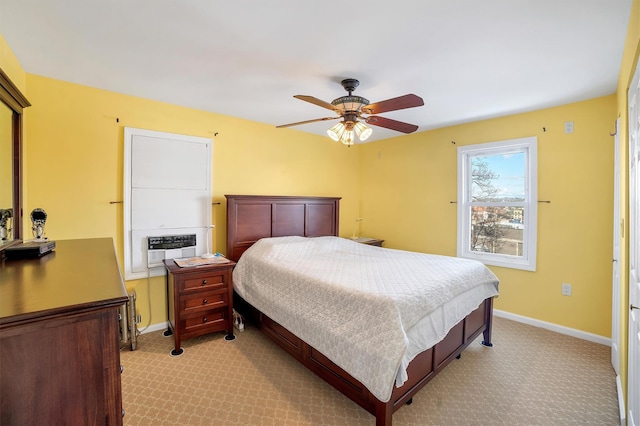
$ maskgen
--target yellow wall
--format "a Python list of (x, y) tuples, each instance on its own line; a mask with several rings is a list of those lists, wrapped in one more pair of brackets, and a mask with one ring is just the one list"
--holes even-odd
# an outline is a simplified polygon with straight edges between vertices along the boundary
[[(122, 204), (109, 204), (123, 199), (124, 126), (213, 138), (213, 199), (223, 204), (214, 207), (215, 249), (224, 252), (226, 235), (226, 207), (224, 194), (267, 194), (341, 196), (341, 222), (350, 224), (357, 215), (359, 192), (359, 160), (356, 147), (349, 149), (324, 137), (310, 135), (291, 129), (278, 129), (267, 125), (96, 89), (27, 73), (28, 97), (32, 104), (26, 124), (29, 131), (29, 140), (25, 150), (27, 179), (25, 190), (30, 195), (23, 211), (28, 212), (37, 207), (44, 208), (48, 214), (46, 234), (52, 240), (99, 237), (114, 237), (121, 264), (123, 248), (123, 219)], [(165, 293), (163, 279), (153, 277), (151, 284), (152, 324), (166, 321)], [(136, 289), (143, 327), (149, 320), (149, 313), (146, 280), (127, 282), (127, 286)]]
[[(607, 337), (611, 336), (611, 265), (613, 210), (613, 139), (610, 135), (616, 114), (616, 98), (612, 95), (587, 101), (539, 111), (439, 129), (363, 145), (361, 149), (363, 190), (362, 199), (363, 234), (383, 239), (389, 247), (456, 256), (457, 211), (454, 202), (457, 197), (457, 147), (466, 145), (532, 136), (538, 137), (538, 192), (540, 200), (551, 200), (550, 204), (540, 203), (538, 207), (538, 249), (537, 272), (532, 272), (496, 267), (491, 267), (501, 280), (500, 295), (495, 304), (497, 309)], [(569, 297), (561, 295), (561, 283), (572, 283), (573, 295)], [(574, 121), (574, 134), (564, 134), (564, 121)]]

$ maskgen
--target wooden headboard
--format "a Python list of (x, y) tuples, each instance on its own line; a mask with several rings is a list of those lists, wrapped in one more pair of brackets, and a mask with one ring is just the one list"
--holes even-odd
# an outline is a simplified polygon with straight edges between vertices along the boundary
[(326, 236), (338, 236), (339, 230), (339, 205), (340, 197), (313, 197), (279, 196), (225, 195), (227, 202), (227, 258), (237, 262), (243, 252), (259, 239), (268, 237), (289, 236), (303, 236), (307, 237)]

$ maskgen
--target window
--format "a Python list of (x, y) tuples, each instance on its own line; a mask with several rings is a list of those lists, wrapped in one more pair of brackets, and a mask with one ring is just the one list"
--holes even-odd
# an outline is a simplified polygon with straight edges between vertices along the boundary
[(486, 264), (491, 265), (535, 271), (536, 265), (537, 205), (537, 137), (531, 137), (498, 142), (458, 147), (458, 256), (478, 260)]

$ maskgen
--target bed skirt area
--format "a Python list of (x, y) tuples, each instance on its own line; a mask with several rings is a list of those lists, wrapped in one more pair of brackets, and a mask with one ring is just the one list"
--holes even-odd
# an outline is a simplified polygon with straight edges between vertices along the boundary
[(234, 307), (247, 321), (255, 326), (288, 353), (336, 389), (375, 416), (377, 426), (392, 426), (392, 413), (410, 401), (415, 394), (454, 359), (481, 334), (483, 334), (482, 344), (492, 347), (491, 336), (493, 298), (488, 298), (466, 317), (452, 328), (444, 339), (431, 348), (418, 354), (410, 363), (407, 370), (408, 380), (400, 387), (395, 387), (388, 402), (383, 402), (374, 397), (368, 389), (321, 353), (245, 301), (242, 297), (234, 292)]

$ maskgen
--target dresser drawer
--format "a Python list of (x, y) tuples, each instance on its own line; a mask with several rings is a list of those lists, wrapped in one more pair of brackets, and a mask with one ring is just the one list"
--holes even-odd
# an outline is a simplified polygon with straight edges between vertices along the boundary
[(207, 291), (199, 292), (192, 294), (185, 295), (180, 298), (180, 312), (186, 314), (199, 311), (215, 309), (224, 307), (228, 305), (228, 291), (226, 288), (221, 290)]
[(181, 281), (179, 291), (181, 292), (188, 292), (205, 290), (226, 289), (228, 285), (227, 282), (227, 273), (222, 271), (217, 273), (207, 272), (196, 274), (190, 274)]
[(186, 315), (181, 318), (181, 328), (185, 337), (203, 334), (211, 332), (225, 330), (227, 327), (227, 309), (214, 309), (187, 316)]

